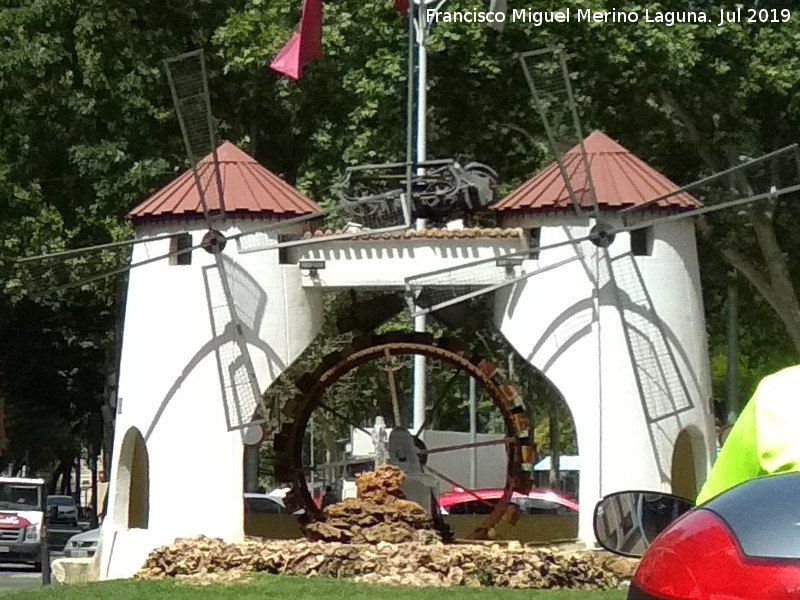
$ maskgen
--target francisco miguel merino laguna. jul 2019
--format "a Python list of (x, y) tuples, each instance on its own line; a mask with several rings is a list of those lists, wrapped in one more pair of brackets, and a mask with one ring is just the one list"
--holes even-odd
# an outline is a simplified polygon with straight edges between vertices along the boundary
[(788, 9), (759, 9), (738, 7), (734, 10), (721, 9), (711, 13), (699, 10), (683, 11), (652, 11), (646, 8), (643, 12), (637, 11), (623, 11), (614, 9), (607, 11), (595, 11), (588, 9), (576, 9), (567, 8), (556, 11), (537, 11), (530, 9), (515, 9), (509, 13), (477, 10), (455, 12), (426, 9), (426, 22), (463, 23), (498, 23), (511, 22), (528, 23), (536, 27), (552, 23), (587, 22), (612, 23), (619, 24), (643, 22), (661, 24), (668, 26), (709, 23), (720, 26), (730, 23), (784, 23), (790, 20), (792, 12)]

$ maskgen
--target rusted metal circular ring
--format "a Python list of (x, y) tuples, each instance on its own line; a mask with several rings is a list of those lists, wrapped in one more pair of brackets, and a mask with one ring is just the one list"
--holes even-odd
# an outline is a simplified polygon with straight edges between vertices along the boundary
[(466, 358), (465, 352), (442, 340), (436, 343), (431, 335), (416, 333), (392, 333), (360, 339), (341, 351), (327, 356), (313, 373), (308, 373), (297, 382), (303, 394), (288, 402), (283, 412), (294, 419), (275, 436), (275, 447), (281, 470), (287, 477), (283, 480), (292, 482), (293, 495), (309, 517), (318, 520), (325, 518), (314, 501), (307, 485), (302, 464), (302, 447), (308, 422), (326, 389), (351, 370), (369, 361), (385, 358), (387, 350), (390, 355), (420, 355), (441, 360), (469, 374), (482, 386), (502, 415), (508, 438), (514, 438), (514, 442), (507, 442), (507, 473), (503, 496), (494, 509), (475, 529), (469, 537), (476, 539), (486, 538), (491, 530), (509, 513), (510, 500), (514, 492), (527, 493), (531, 488), (531, 476), (534, 457), (530, 420), (520, 397), (513, 386), (498, 381), (498, 371), (492, 364), (484, 360)]

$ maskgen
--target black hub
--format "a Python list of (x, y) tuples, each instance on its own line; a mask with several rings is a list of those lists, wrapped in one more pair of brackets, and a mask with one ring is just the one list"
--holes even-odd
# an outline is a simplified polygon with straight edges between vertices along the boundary
[(216, 230), (209, 230), (204, 236), (201, 242), (201, 245), (205, 251), (211, 254), (218, 254), (223, 251), (226, 245), (227, 241), (224, 235), (220, 232)]
[(598, 223), (590, 230), (590, 235), (592, 243), (599, 247), (606, 248), (612, 244), (615, 238), (615, 234), (613, 232), (613, 228), (608, 223)]

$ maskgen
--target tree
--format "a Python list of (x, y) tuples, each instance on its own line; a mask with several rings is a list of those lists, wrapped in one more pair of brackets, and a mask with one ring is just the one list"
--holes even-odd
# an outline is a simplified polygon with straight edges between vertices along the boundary
[[(688, 175), (701, 176), (738, 164), (740, 156), (758, 156), (794, 142), (798, 113), (797, 93), (800, 75), (793, 48), (800, 31), (795, 14), (784, 23), (768, 25), (683, 26), (667, 29), (654, 24), (641, 23), (635, 27), (604, 27), (600, 23), (570, 30), (567, 43), (572, 52), (571, 58), (591, 107), (589, 119), (604, 124), (635, 152), (664, 166), (668, 174), (676, 174), (678, 180), (689, 181)], [(744, 216), (732, 212), (701, 224), (703, 234), (710, 242), (704, 249), (715, 251), (750, 284), (780, 319), (797, 356), (800, 351), (800, 310), (796, 290), (798, 254), (789, 232), (799, 216), (788, 199), (750, 205)], [(797, 165), (773, 164), (775, 174), (783, 179), (770, 181), (779, 187), (800, 182)], [(744, 176), (734, 183), (742, 195), (751, 193), (750, 182)], [(590, 53), (578, 52), (578, 47), (605, 47), (606, 52)], [(675, 8), (669, 3), (650, 4), (650, 10)], [(694, 168), (674, 162), (676, 158), (700, 165)], [(770, 2), (763, 9), (786, 8)], [(631, 2), (618, 9), (636, 9)], [(711, 9), (708, 14), (718, 18), (718, 10)], [(700, 198), (712, 204), (716, 198)]]
[[(25, 463), (34, 470), (73, 464), (85, 439), (87, 414), (98, 410), (104, 389), (106, 348), (112, 343), (115, 326), (116, 279), (112, 278), (65, 292), (34, 296), (31, 292), (124, 262), (127, 257), (106, 253), (96, 260), (84, 257), (69, 264), (59, 260), (19, 271), (14, 263), (19, 257), (129, 238), (131, 231), (121, 217), (133, 206), (171, 177), (175, 168), (185, 162), (176, 122), (170, 114), (169, 91), (159, 65), (165, 57), (205, 44), (229, 8), (200, 0), (185, 2), (139, 0), (122, 5), (96, 0), (81, 1), (19, 0), (0, 10), (0, 221), (0, 370), (8, 443), (0, 463)], [(44, 443), (30, 432), (37, 431), (49, 441)]]
[[(95, 410), (102, 397), (104, 365), (115, 325), (117, 281), (98, 282), (73, 291), (34, 298), (15, 267), (16, 257), (128, 238), (132, 232), (121, 218), (128, 210), (187, 166), (161, 65), (163, 58), (198, 47), (208, 48), (212, 98), (222, 137), (244, 142), (263, 163), (320, 202), (331, 202), (330, 185), (347, 164), (404, 160), (405, 139), (406, 29), (388, 0), (346, 1), (325, 4), (324, 59), (312, 65), (298, 84), (278, 80), (265, 66), (296, 27), (301, 5), (239, 0), (232, 4), (139, 0), (120, 5), (101, 0), (16, 0), (0, 12), (0, 279), (0, 371), (8, 442), (2, 460), (45, 465), (71, 461), (85, 432), (86, 410)], [(727, 166), (741, 155), (755, 156), (792, 142), (800, 117), (797, 95), (800, 72), (795, 54), (800, 28), (795, 10), (787, 23), (664, 27), (653, 23), (619, 24), (574, 21), (535, 29), (528, 23), (509, 24), (502, 33), (468, 23), (438, 23), (429, 46), (429, 156), (477, 159), (496, 167), (507, 190), (531, 175), (545, 160), (542, 130), (514, 53), (554, 43), (567, 48), (584, 129), (601, 128), (676, 181), (686, 182)], [(737, 270), (756, 292), (742, 297), (742, 359), (754, 377), (795, 358), (800, 348), (800, 310), (797, 295), (800, 256), (793, 235), (799, 225), (797, 211), (786, 199), (752, 208), (741, 218), (732, 212), (709, 219), (702, 242), (704, 287), (713, 355), (718, 356), (724, 337), (724, 288), (728, 271)], [(91, 260), (66, 268), (57, 262), (37, 271), (41, 281), (54, 282), (99, 268)], [(41, 450), (24, 433), (39, 423), (53, 434), (53, 449)], [(685, 3), (670, 1), (657, 4), (618, 3), (617, 10), (685, 10)], [(477, 0), (450, 0), (451, 11), (479, 7)], [(569, 7), (605, 9), (600, 0), (574, 0)], [(693, 6), (715, 16), (718, 7), (701, 1)], [(125, 259), (109, 253), (102, 258), (107, 266)], [(796, 182), (797, 173), (785, 171), (782, 183)], [(380, 378), (374, 373), (363, 375), (363, 386)], [(772, 0), (759, 8), (784, 9)], [(443, 424), (460, 415), (437, 415)], [(551, 9), (538, 1), (531, 8)], [(525, 5), (511, 0), (511, 10)], [(741, 190), (753, 181), (738, 181)]]

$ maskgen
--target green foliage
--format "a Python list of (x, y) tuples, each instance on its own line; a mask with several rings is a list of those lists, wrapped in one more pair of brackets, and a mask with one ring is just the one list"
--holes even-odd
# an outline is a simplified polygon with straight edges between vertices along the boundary
[[(187, 166), (160, 61), (198, 46), (208, 49), (212, 99), (221, 137), (244, 143), (263, 164), (323, 204), (332, 202), (331, 185), (346, 165), (405, 159), (406, 28), (389, 0), (346, 0), (325, 4), (324, 58), (308, 66), (300, 83), (280, 81), (266, 66), (297, 26), (302, 2), (136, 0), (123, 4), (97, 0), (11, 0), (0, 12), (0, 270), (0, 392), (6, 403), (8, 445), (0, 461), (47, 467), (74, 454), (85, 429), (85, 416), (102, 402), (108, 349), (113, 340), (117, 280), (107, 280), (46, 297), (31, 297), (29, 276), (51, 284), (125, 260), (113, 252), (66, 268), (58, 263), (20, 271), (14, 264), (18, 257), (130, 238), (125, 213)], [(542, 129), (514, 54), (553, 43), (566, 49), (584, 129), (601, 128), (673, 180), (684, 183), (729, 165), (730, 156), (755, 156), (795, 141), (800, 124), (800, 63), (796, 50), (800, 36), (800, 15), (794, 10), (790, 22), (755, 26), (663, 26), (641, 21), (637, 24), (571, 23), (534, 28), (530, 23), (510, 23), (502, 33), (470, 23), (439, 23), (429, 43), (428, 156), (477, 159), (496, 168), (507, 192), (548, 161)], [(760, 376), (797, 360), (800, 323), (794, 323), (800, 256), (796, 233), (800, 220), (794, 197), (768, 207), (767, 229), (753, 230), (758, 215), (723, 214), (708, 220), (712, 230), (700, 247), (710, 346), (715, 368), (715, 398), (722, 398), (720, 363), (725, 341), (725, 296), (732, 249), (758, 272), (767, 272), (771, 289), (755, 291), (751, 277), (740, 277), (741, 394), (746, 395)], [(558, 399), (510, 353), (486, 317), (471, 339), (532, 398), (538, 446), (546, 452), (548, 407), (558, 406), (562, 452), (571, 451), (574, 437)], [(375, 400), (386, 376), (375, 367), (365, 367), (361, 375), (344, 380), (338, 393), (356, 410)], [(455, 385), (437, 422), (443, 426), (464, 427), (464, 389)], [(347, 339), (328, 332), (286, 376), (297, 375)], [(659, 3), (617, 2), (617, 10), (685, 9), (685, 4), (670, 0)], [(552, 9), (540, 0), (509, 0), (510, 8)], [(572, 0), (562, 7), (605, 9), (601, 0)], [(780, 252), (765, 256), (763, 231), (774, 233)], [(445, 395), (446, 372), (432, 372), (432, 388)], [(450, 0), (449, 11), (482, 6), (477, 0)], [(269, 392), (282, 401), (295, 392), (289, 384)], [(45, 446), (28, 434), (33, 429), (50, 432)], [(349, 299), (330, 299), (330, 310)], [(385, 327), (408, 327), (398, 319)]]
[(0, 186), (0, 376), (7, 417), (5, 424), (8, 444), (0, 460), (0, 468), (11, 462), (49, 470), (57, 462), (70, 463), (80, 449), (88, 411), (99, 409), (106, 378), (106, 353), (113, 338), (117, 281), (113, 278), (66, 292), (33, 298), (29, 292), (77, 277), (81, 271), (96, 273), (121, 259), (112, 253), (70, 264), (56, 262), (17, 270), (16, 258), (129, 238), (132, 232), (121, 219), (127, 211), (171, 177), (183, 158), (160, 61), (164, 58), (206, 41), (228, 12), (208, 1), (158, 3), (142, 0), (120, 6), (98, 0), (57, 2), (50, 0), (8, 2), (0, 13)]

